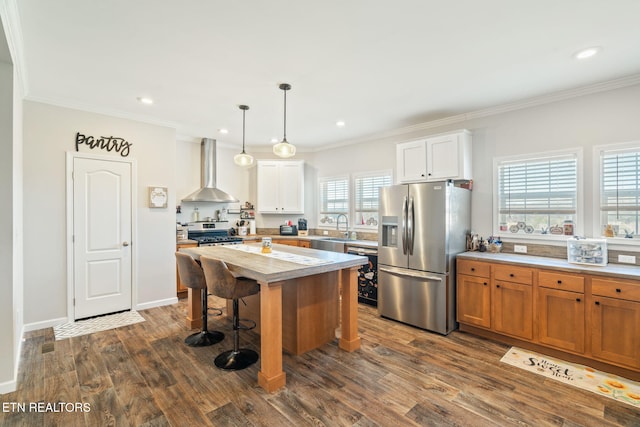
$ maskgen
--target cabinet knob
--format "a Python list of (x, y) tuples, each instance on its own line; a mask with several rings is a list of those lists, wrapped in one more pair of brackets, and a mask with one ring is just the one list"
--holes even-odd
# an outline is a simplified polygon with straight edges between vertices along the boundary
[(472, 272), (475, 271), (475, 268), (472, 267), (471, 270)]
[(425, 177), (425, 174), (421, 174), (421, 177)]
[(600, 302), (599, 301), (595, 301), (595, 305), (600, 305)]
[(509, 274), (510, 277), (514, 277), (514, 274), (512, 273)]
[(487, 282), (484, 282), (483, 285), (486, 286), (487, 286)]
[(581, 302), (581, 299), (580, 298), (576, 298), (577, 303), (578, 302)]
[(496, 285), (496, 288), (500, 288), (500, 285)]
[(619, 293), (621, 293), (621, 289), (617, 288), (616, 287), (616, 292)]
[(562, 284), (562, 281), (561, 280), (557, 280), (557, 284)]

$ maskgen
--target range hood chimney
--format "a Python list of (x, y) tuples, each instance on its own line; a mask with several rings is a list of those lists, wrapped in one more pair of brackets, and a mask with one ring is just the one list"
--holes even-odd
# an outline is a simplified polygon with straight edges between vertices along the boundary
[(228, 193), (216, 188), (216, 139), (203, 138), (201, 144), (201, 188), (182, 199), (183, 202), (237, 202), (240, 201)]

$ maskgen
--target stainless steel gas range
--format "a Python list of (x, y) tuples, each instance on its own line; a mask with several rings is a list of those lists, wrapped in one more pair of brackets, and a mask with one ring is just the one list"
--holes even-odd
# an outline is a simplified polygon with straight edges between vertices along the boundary
[(216, 223), (207, 222), (188, 223), (188, 239), (197, 241), (199, 246), (214, 246), (223, 245), (240, 244), (243, 242), (242, 238), (235, 236), (230, 236), (227, 230), (223, 229), (215, 229)]

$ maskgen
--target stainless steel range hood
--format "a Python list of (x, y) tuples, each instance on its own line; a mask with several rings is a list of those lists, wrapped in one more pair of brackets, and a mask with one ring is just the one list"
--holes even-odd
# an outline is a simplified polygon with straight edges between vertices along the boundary
[(203, 138), (201, 144), (201, 188), (195, 191), (181, 200), (184, 202), (237, 202), (240, 201), (228, 193), (216, 188), (216, 139)]

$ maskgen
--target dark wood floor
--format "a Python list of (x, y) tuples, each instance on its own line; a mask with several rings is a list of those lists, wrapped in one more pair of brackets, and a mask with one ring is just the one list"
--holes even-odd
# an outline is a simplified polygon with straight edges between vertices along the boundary
[[(456, 331), (445, 337), (379, 318), (374, 308), (360, 305), (359, 314), (362, 349), (352, 353), (340, 352), (335, 342), (301, 356), (284, 356), (287, 386), (272, 395), (257, 387), (258, 364), (241, 372), (223, 372), (212, 365), (214, 356), (231, 345), (231, 326), (228, 318), (210, 318), (210, 328), (223, 330), (228, 335), (223, 343), (204, 348), (189, 348), (182, 341), (189, 332), (184, 325), (186, 305), (183, 299), (179, 304), (142, 311), (146, 322), (85, 336), (55, 342), (52, 328), (26, 334), (21, 360), (17, 392), (0, 396), (2, 404), (39, 402), (55, 404), (61, 402), (90, 404), (90, 412), (0, 412), (0, 426), (303, 426), (424, 426), (431, 425), (488, 426), (524, 425), (587, 426), (640, 425), (640, 410), (518, 369), (499, 362), (508, 346)], [(259, 337), (252, 331), (242, 331), (242, 344), (259, 350)]]

